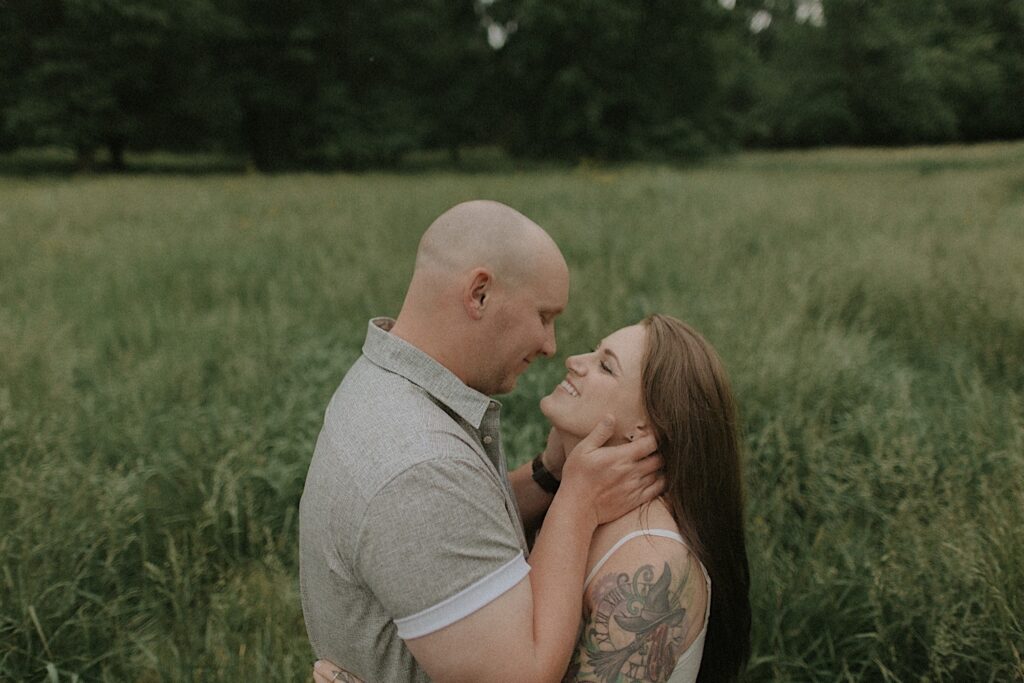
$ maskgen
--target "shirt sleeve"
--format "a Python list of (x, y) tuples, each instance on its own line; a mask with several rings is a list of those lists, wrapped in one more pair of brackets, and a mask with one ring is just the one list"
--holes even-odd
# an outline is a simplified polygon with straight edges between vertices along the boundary
[(470, 615), (520, 582), (529, 571), (510, 516), (501, 490), (492, 473), (470, 459), (444, 456), (416, 464), (395, 477), (369, 501), (357, 546), (356, 564), (358, 572), (396, 624), (399, 637), (409, 639), (427, 635)]

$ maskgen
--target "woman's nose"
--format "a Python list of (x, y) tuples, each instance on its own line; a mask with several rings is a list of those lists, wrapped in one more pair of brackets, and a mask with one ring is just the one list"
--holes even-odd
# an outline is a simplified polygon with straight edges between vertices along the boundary
[(566, 366), (568, 370), (577, 375), (581, 375), (584, 373), (585, 365), (582, 361), (581, 356), (576, 355), (567, 357), (566, 362)]

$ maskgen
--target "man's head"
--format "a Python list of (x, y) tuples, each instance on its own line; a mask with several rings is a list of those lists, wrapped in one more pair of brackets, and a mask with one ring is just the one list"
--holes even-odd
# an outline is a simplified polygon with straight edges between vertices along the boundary
[(404, 304), (392, 331), (435, 358), (468, 385), (486, 394), (507, 393), (514, 388), (517, 378), (537, 355), (552, 356), (556, 349), (554, 321), (567, 304), (569, 283), (568, 268), (556, 244), (544, 230), (516, 210), (498, 202), (479, 200), (459, 204), (442, 214), (424, 233), (418, 249), (413, 277)]

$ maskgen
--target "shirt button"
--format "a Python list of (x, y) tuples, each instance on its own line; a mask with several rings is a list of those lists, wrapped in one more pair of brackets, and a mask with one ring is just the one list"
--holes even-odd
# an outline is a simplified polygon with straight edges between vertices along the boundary
[(493, 438), (491, 436), (487, 435), (488, 436), (484, 436), (482, 440), (485, 445), (489, 445), (493, 442)]

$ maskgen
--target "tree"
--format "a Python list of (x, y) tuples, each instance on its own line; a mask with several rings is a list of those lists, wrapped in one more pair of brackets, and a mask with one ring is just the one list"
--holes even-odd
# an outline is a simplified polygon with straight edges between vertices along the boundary
[[(822, 0), (824, 23), (819, 26), (795, 20), (800, 4), (774, 0), (770, 26), (753, 37), (761, 52), (762, 74), (757, 119), (766, 121), (760, 142), (783, 145), (824, 144), (899, 144), (1007, 137), (1024, 134), (1024, 116), (1019, 113), (1024, 94), (1024, 11), (1020, 4), (998, 0)], [(764, 12), (769, 3), (753, 6)]]
[(502, 52), (502, 72), (509, 98), (504, 102), (512, 120), (507, 134), (508, 146), (515, 152), (534, 156), (623, 158), (665, 152), (674, 158), (702, 152), (717, 115), (710, 109), (720, 83), (712, 36), (717, 14), (725, 11), (716, 3), (661, 0), (588, 0), (582, 3), (563, 0), (506, 0), (491, 7), (500, 21), (517, 27)]
[(188, 83), (193, 53), (189, 48), (194, 30), (188, 19), (198, 22), (205, 5), (197, 0), (42, 0), (36, 3), (20, 3), (9, 8), (20, 69), (6, 113), (7, 127), (23, 144), (55, 144), (75, 149), (80, 167), (91, 167), (96, 149), (107, 147), (114, 168), (123, 168), (125, 148), (173, 147), (184, 131), (196, 131), (187, 123), (201, 116), (175, 105), (189, 98), (178, 98)]

